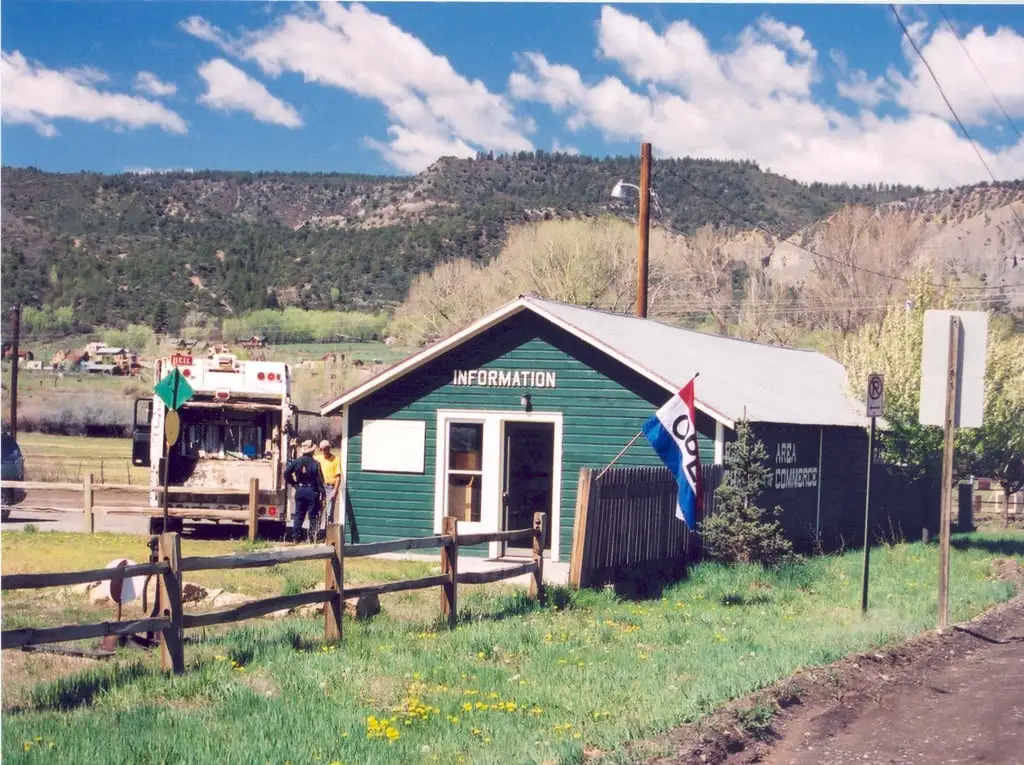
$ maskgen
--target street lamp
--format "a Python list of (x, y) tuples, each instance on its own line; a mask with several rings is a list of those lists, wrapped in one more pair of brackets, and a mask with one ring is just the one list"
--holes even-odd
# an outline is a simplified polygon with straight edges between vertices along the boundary
[[(619, 180), (614, 186), (610, 194), (611, 198), (621, 201), (626, 198), (625, 188), (630, 188), (636, 190), (639, 195), (642, 192), (639, 186)], [(660, 215), (664, 214), (657, 194), (653, 189), (649, 189), (649, 193), (651, 200), (654, 204), (656, 212)]]

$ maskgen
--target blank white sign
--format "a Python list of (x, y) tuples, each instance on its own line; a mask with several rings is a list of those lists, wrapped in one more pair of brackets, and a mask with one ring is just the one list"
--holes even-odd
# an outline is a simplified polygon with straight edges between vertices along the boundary
[(958, 378), (959, 396), (956, 402), (954, 422), (956, 427), (981, 427), (983, 418), (988, 313), (980, 311), (927, 310), (925, 314), (921, 374), (919, 420), (922, 425), (944, 426), (946, 399), (950, 329), (950, 318), (955, 315), (960, 319)]
[(425, 421), (401, 420), (368, 420), (363, 422), (361, 468), (366, 471), (406, 473), (423, 473), (425, 465)]

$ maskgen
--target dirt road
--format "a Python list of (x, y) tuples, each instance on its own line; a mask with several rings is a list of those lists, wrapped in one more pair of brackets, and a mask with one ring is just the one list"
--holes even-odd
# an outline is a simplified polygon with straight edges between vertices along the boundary
[(855, 762), (861, 765), (885, 765), (987, 763), (994, 765), (1017, 765), (1024, 762), (1024, 598), (1018, 598), (990, 617), (955, 632), (948, 641), (918, 666), (880, 677), (881, 685), (849, 699), (803, 709), (786, 725), (782, 738), (761, 761), (767, 765), (844, 765)]
[[(34, 525), (39, 531), (84, 532), (84, 516), (79, 502), (78, 509), (35, 509), (18, 505), (13, 508), (9, 520), (2, 522), (2, 530), (21, 531), (28, 525)], [(131, 515), (96, 513), (95, 518), (95, 526), (97, 531), (128, 534), (148, 534), (148, 517), (139, 515)]]
[[(2, 524), (2, 529), (21, 530), (28, 523), (42, 529), (60, 531), (83, 531), (84, 525), (82, 493), (74, 491), (28, 490), (24, 500), (12, 508), (10, 518)], [(97, 530), (118, 533), (146, 533), (148, 529), (148, 518), (141, 515), (103, 513), (103, 508), (125, 509), (145, 507), (148, 503), (148, 496), (145, 492), (114, 490), (96, 490), (94, 502), (97, 509), (95, 516)]]
[[(856, 655), (832, 664), (806, 668), (768, 688), (739, 699), (701, 719), (657, 737), (632, 744), (634, 758), (652, 765), (911, 765), (986, 763), (990, 765), (1024, 765), (1024, 565), (1013, 558), (996, 559), (992, 571), (997, 578), (1015, 583), (1020, 594), (971, 621), (940, 633), (932, 630), (889, 648)], [(645, 758), (644, 753), (653, 749), (659, 754)]]

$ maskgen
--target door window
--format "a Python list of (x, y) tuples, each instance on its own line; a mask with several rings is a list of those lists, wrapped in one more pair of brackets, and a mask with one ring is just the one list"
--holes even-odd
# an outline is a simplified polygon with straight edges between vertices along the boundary
[(481, 487), (483, 476), (483, 423), (449, 422), (448, 429), (447, 509), (449, 515), (456, 517), (461, 521), (477, 523), (481, 521), (482, 501)]

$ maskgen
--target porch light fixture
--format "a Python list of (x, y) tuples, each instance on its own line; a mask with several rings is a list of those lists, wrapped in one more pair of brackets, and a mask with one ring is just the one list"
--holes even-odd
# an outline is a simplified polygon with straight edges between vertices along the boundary
[(521, 406), (523, 407), (524, 411), (528, 412), (532, 411), (531, 397), (529, 393), (522, 393), (520, 399)]

